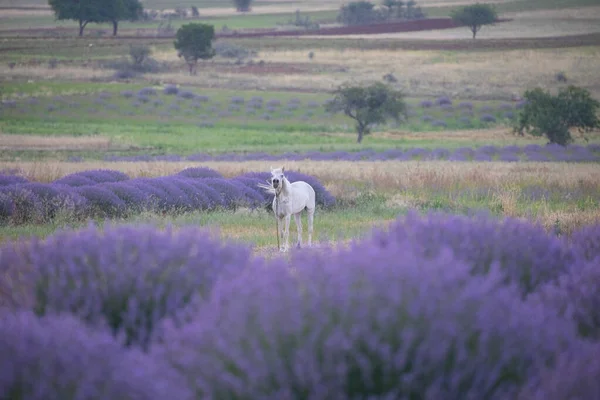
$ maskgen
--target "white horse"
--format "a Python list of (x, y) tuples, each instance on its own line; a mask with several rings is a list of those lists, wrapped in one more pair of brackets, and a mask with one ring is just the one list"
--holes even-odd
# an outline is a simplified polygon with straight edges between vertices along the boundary
[(302, 230), (301, 213), (306, 207), (308, 215), (308, 247), (312, 245), (313, 222), (316, 202), (314, 189), (307, 183), (303, 181), (297, 181), (292, 183), (284, 176), (284, 167), (273, 169), (271, 166), (271, 174), (270, 185), (267, 185), (259, 183), (258, 186), (275, 195), (272, 205), (273, 210), (277, 220), (277, 230), (278, 238), (282, 239), (279, 249), (282, 253), (288, 251), (289, 237), (289, 230), (291, 215), (294, 215), (296, 225), (298, 234), (298, 247), (302, 247)]

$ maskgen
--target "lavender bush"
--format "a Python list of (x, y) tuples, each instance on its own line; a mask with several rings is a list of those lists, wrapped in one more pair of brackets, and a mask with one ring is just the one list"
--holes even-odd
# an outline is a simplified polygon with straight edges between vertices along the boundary
[[(59, 232), (44, 241), (34, 239), (18, 248), (5, 246), (3, 250), (16, 252), (13, 257), (5, 256), (0, 258), (0, 262), (10, 262), (12, 267), (28, 272), (24, 278), (26, 287), (31, 287), (34, 298), (33, 310), (40, 315), (61, 312), (71, 313), (95, 326), (105, 326), (128, 345), (146, 346), (159, 322), (166, 316), (172, 316), (196, 298), (205, 298), (219, 279), (225, 279), (239, 273), (246, 265), (250, 255), (250, 248), (235, 244), (223, 243), (197, 228), (188, 228), (159, 230), (150, 226), (107, 226), (103, 230), (91, 225), (83, 230)], [(0, 271), (8, 267), (1, 265)]]
[(0, 174), (0, 187), (22, 183), (26, 183), (29, 181), (25, 178), (17, 175), (7, 174)]
[(215, 170), (208, 167), (189, 167), (179, 172), (178, 175), (190, 178), (224, 178), (221, 174)]
[(502, 285), (502, 274), (492, 271), (486, 276), (471, 276), (471, 267), (446, 248), (430, 258), (412, 250), (410, 242), (393, 242), (384, 248), (373, 242), (354, 244), (350, 250), (298, 253), (291, 260), (292, 269), (280, 262), (264, 265), (258, 262), (240, 273), (239, 277), (216, 286), (209, 302), (200, 307), (196, 318), (182, 328), (166, 331), (155, 353), (166, 359), (186, 377), (191, 388), (202, 398), (334, 398), (506, 399), (514, 397), (524, 383), (534, 379), (538, 370), (552, 361), (554, 356), (568, 352), (578, 342), (573, 327), (540, 303), (521, 300), (516, 288)]
[(91, 400), (112, 399), (135, 400), (173, 397), (184, 400), (193, 398), (180, 376), (166, 364), (137, 350), (124, 350), (108, 333), (90, 329), (70, 315), (48, 316), (41, 319), (28, 312), (0, 315), (0, 381), (0, 398), (16, 400)]
[(483, 214), (470, 217), (431, 213), (422, 217), (414, 212), (409, 212), (407, 216), (391, 225), (388, 232), (375, 234), (373, 238), (375, 245), (384, 249), (397, 243), (406, 243), (418, 254), (425, 256), (435, 256), (447, 248), (451, 248), (456, 259), (464, 262), (471, 267), (471, 272), (475, 274), (486, 274), (494, 268), (499, 268), (505, 283), (516, 284), (523, 295), (534, 292), (540, 285), (557, 281), (560, 276), (568, 271), (575, 260), (574, 252), (560, 239), (546, 232), (542, 226), (535, 225), (515, 219), (507, 218), (500, 221)]

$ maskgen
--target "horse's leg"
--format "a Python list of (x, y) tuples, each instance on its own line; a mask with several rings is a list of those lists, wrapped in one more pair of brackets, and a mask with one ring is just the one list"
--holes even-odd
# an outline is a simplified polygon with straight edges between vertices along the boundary
[(291, 215), (289, 214), (285, 216), (284, 236), (284, 251), (288, 251), (287, 250), (289, 247), (289, 228), (291, 219)]
[(307, 209), (308, 217), (308, 246), (311, 247), (312, 245), (313, 224), (315, 208), (313, 207), (314, 208), (309, 208)]
[(295, 221), (297, 228), (297, 245), (298, 247), (302, 247), (302, 229), (301, 212), (297, 212), (299, 213), (294, 214)]

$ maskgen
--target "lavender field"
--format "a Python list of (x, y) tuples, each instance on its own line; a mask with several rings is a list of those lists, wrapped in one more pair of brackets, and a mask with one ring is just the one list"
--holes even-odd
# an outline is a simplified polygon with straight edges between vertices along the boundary
[(396, 219), (387, 230), (378, 230), (348, 246), (321, 247), (312, 251), (294, 251), (290, 258), (250, 257), (250, 247), (218, 239), (197, 227), (158, 229), (152, 226), (111, 225), (58, 232), (43, 240), (12, 242), (0, 246), (0, 334), (0, 393), (9, 398), (46, 399), (48, 392), (61, 399), (147, 399), (173, 395), (179, 399), (222, 398), (355, 398), (484, 399), (591, 399), (600, 396), (599, 307), (600, 224), (580, 229), (567, 240), (529, 222), (510, 218), (500, 219), (484, 214), (469, 216), (412, 212)]
[[(600, 162), (600, 144), (576, 145), (561, 146), (556, 144), (542, 145), (531, 144), (524, 146), (518, 146), (514, 145), (501, 147), (492, 145), (488, 145), (475, 148), (463, 147), (455, 149), (436, 148), (432, 149), (420, 148), (413, 148), (405, 149), (397, 148), (380, 151), (369, 149), (350, 152), (346, 151), (336, 151), (332, 152), (320, 151), (292, 152), (273, 154), (263, 152), (231, 153), (210, 154), (206, 153), (197, 153), (185, 156), (179, 155), (165, 155), (157, 156), (147, 155), (125, 156), (105, 156), (104, 161), (111, 162), (168, 161), (166, 162), (193, 161), (197, 162), (218, 161), (230, 162), (241, 161), (278, 161), (282, 160), (293, 161), (311, 160), (318, 161), (381, 161), (390, 160), (403, 161), (420, 160), (427, 161), (436, 160), (485, 162), (490, 161), (513, 162), (525, 161), (538, 162)], [(85, 161), (81, 158), (72, 157), (70, 161)]]
[[(260, 172), (243, 174), (227, 180), (218, 172), (209, 168), (198, 167), (185, 169), (174, 175), (152, 178), (137, 178), (131, 179), (124, 173), (114, 170), (90, 170), (67, 175), (51, 183), (29, 182), (20, 175), (0, 175), (0, 222), (8, 224), (39, 223), (48, 222), (58, 216), (76, 221), (91, 218), (124, 218), (142, 212), (178, 214), (193, 211), (234, 210), (241, 207), (253, 209), (269, 207), (273, 197), (256, 186), (270, 177), (269, 173)], [(313, 177), (290, 170), (288, 174), (290, 181), (303, 180), (310, 183), (317, 193), (317, 204), (325, 209), (335, 205), (335, 199), (319, 181)]]

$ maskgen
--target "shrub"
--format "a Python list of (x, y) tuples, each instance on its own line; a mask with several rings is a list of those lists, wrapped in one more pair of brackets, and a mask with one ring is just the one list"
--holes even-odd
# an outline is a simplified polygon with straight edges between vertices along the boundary
[(221, 174), (215, 170), (207, 167), (190, 167), (181, 171), (176, 175), (178, 175), (190, 178), (224, 178)]
[(166, 85), (163, 90), (163, 93), (166, 95), (176, 95), (179, 91), (178, 87), (175, 85)]
[(193, 92), (189, 91), (185, 90), (187, 91), (178, 91), (180, 92), (176, 95), (179, 97), (185, 99), (193, 99), (195, 98), (195, 94)]
[(103, 217), (119, 217), (124, 215), (127, 208), (125, 202), (108, 189), (103, 188), (96, 186), (82, 186), (74, 189), (75, 192), (86, 199), (93, 214), (97, 214)]
[(126, 208), (126, 212), (140, 212), (146, 208), (149, 200), (149, 195), (133, 186), (129, 185), (127, 181), (123, 182), (111, 182), (99, 184), (95, 187), (106, 189), (115, 194), (118, 198), (124, 202)]
[(157, 95), (157, 90), (154, 88), (150, 87), (147, 87), (143, 88), (138, 91), (138, 95), (141, 96), (147, 97), (148, 96), (153, 96)]
[(441, 96), (437, 98), (435, 102), (438, 106), (448, 105), (452, 105), (452, 100), (447, 96)]
[(336, 398), (399, 398), (454, 399), (513, 398), (520, 388), (556, 355), (568, 351), (578, 342), (571, 326), (539, 303), (522, 301), (514, 288), (500, 285), (501, 277), (492, 272), (486, 276), (470, 276), (470, 267), (445, 250), (429, 258), (411, 250), (410, 244), (395, 242), (384, 249), (373, 243), (353, 244), (350, 250), (299, 253), (292, 256), (291, 269), (282, 261), (264, 265), (257, 262), (241, 273), (238, 278), (217, 285), (209, 302), (202, 306), (193, 320), (182, 328), (166, 333), (157, 352), (183, 374), (200, 398), (324, 398), (336, 394)]
[(528, 382), (515, 400), (541, 400), (592, 399), (600, 397), (600, 363), (600, 347), (596, 345), (583, 345), (575, 351), (561, 354), (553, 366), (544, 368), (539, 378)]
[(16, 175), (10, 175), (0, 174), (0, 187), (22, 183), (26, 183), (28, 182), (26, 178)]
[(94, 326), (107, 326), (115, 336), (122, 337), (126, 345), (146, 346), (159, 323), (165, 316), (173, 316), (196, 298), (206, 298), (215, 282), (240, 272), (245, 266), (250, 256), (249, 248), (239, 245), (223, 243), (197, 228), (186, 228), (161, 230), (148, 226), (110, 226), (100, 229), (91, 225), (85, 229), (57, 233), (42, 241), (23, 242), (16, 259), (7, 259), (13, 264), (22, 265), (24, 271), (31, 271), (25, 278), (27, 287), (32, 287), (35, 295), (32, 309), (39, 315), (60, 312), (71, 313)]
[(489, 114), (483, 114), (482, 116), (481, 114), (480, 121), (481, 121), (485, 123), (494, 123), (496, 122), (496, 118), (493, 115)]
[(15, 399), (44, 400), (48, 399), (81, 400), (120, 399), (126, 400), (175, 397), (181, 399), (192, 399), (191, 394), (180, 376), (167, 365), (152, 357), (135, 350), (126, 351), (107, 333), (93, 330), (85, 326), (76, 318), (66, 315), (39, 318), (28, 312), (0, 314), (0, 376), (0, 397), (4, 399)]
[(129, 49), (129, 54), (132, 60), (133, 65), (135, 68), (140, 67), (144, 64), (145, 60), (152, 54), (152, 50), (148, 45), (142, 44), (130, 44)]
[(595, 340), (596, 341), (600, 340), (600, 274), (597, 261), (583, 263), (562, 276), (557, 284), (549, 284), (539, 291), (539, 295), (543, 302), (555, 308), (559, 314), (574, 322), (578, 329), (579, 334), (583, 337)]

